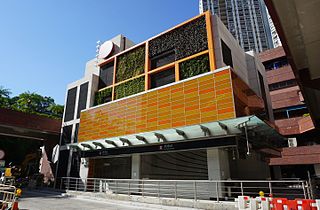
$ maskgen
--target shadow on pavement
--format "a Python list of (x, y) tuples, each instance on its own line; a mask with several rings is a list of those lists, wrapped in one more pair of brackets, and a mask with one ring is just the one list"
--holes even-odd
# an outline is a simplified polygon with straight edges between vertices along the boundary
[[(66, 197), (65, 195), (65, 191), (61, 190), (47, 189), (29, 189), (25, 188), (27, 189), (23, 189), (21, 199), (25, 198), (38, 197), (51, 197), (62, 198)], [(23, 209), (18, 209), (21, 210)]]

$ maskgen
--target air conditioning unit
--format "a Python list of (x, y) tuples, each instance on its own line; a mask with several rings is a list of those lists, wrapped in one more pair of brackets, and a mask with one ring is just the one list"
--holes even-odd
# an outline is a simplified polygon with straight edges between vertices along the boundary
[(297, 139), (295, 138), (288, 138), (288, 147), (297, 147)]

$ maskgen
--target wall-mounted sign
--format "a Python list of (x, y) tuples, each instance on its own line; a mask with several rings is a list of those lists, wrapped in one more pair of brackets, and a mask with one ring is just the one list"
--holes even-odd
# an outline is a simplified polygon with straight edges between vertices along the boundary
[(164, 151), (171, 150), (175, 150), (174, 145), (175, 144), (166, 144), (164, 145), (160, 145), (159, 150), (166, 150)]
[(105, 42), (101, 45), (99, 49), (99, 53), (98, 58), (103, 59), (107, 58), (111, 53), (113, 49), (114, 44), (113, 43), (112, 41), (107, 41)]

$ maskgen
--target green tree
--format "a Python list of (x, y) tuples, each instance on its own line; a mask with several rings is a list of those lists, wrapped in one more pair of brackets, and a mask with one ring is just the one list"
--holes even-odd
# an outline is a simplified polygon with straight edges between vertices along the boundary
[(64, 110), (64, 106), (62, 105), (56, 104), (52, 104), (49, 108), (49, 109), (52, 114), (53, 115), (57, 117), (62, 118), (62, 117)]
[(10, 96), (11, 92), (10, 90), (5, 88), (2, 86), (0, 86), (0, 107), (3, 108), (8, 108), (10, 105), (9, 100), (10, 102)]
[(55, 103), (53, 98), (45, 96), (42, 96), (36, 93), (32, 93), (28, 91), (20, 94), (20, 95), (10, 98), (10, 94), (11, 94), (10, 90), (0, 86), (0, 107), (5, 108), (11, 109), (28, 113), (41, 115), (54, 118), (62, 118), (63, 113), (64, 109), (64, 106)]
[(18, 98), (12, 105), (12, 107), (17, 110), (28, 113), (39, 113), (48, 114), (50, 113), (49, 108), (50, 106), (54, 104), (54, 100), (50, 97), (44, 97), (36, 93), (35, 93), (26, 92), (19, 95), (18, 94)]
[(10, 98), (9, 103), (9, 107), (10, 109), (14, 109), (13, 106), (15, 103), (18, 103), (16, 102), (20, 99), (19, 98), (18, 96), (13, 96), (15, 97)]

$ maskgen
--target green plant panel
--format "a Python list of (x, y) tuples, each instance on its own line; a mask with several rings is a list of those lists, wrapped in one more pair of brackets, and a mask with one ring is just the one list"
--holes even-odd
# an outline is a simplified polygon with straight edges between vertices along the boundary
[(143, 73), (144, 72), (145, 62), (145, 47), (144, 45), (142, 46), (134, 49), (124, 54), (120, 55), (117, 59), (116, 80), (116, 82), (120, 82), (131, 78)]
[(101, 104), (111, 101), (112, 95), (112, 89), (111, 87), (100, 91), (97, 91), (95, 94), (95, 98), (94, 105), (97, 105)]
[(118, 99), (132, 95), (136, 94), (145, 90), (145, 78), (146, 77), (142, 76), (141, 77), (134, 79), (118, 85), (115, 88), (115, 98)]
[(180, 74), (180, 80), (181, 80), (195, 76), (210, 71), (210, 67), (208, 54), (204, 54), (204, 55), (199, 56), (192, 59), (181, 62), (179, 66)]
[(169, 32), (165, 33), (160, 36), (150, 40), (149, 45), (149, 55), (151, 59), (166, 52), (173, 51), (175, 52), (175, 60), (179, 60), (192, 55), (203, 51), (208, 49), (207, 35), (205, 15), (198, 18)]

